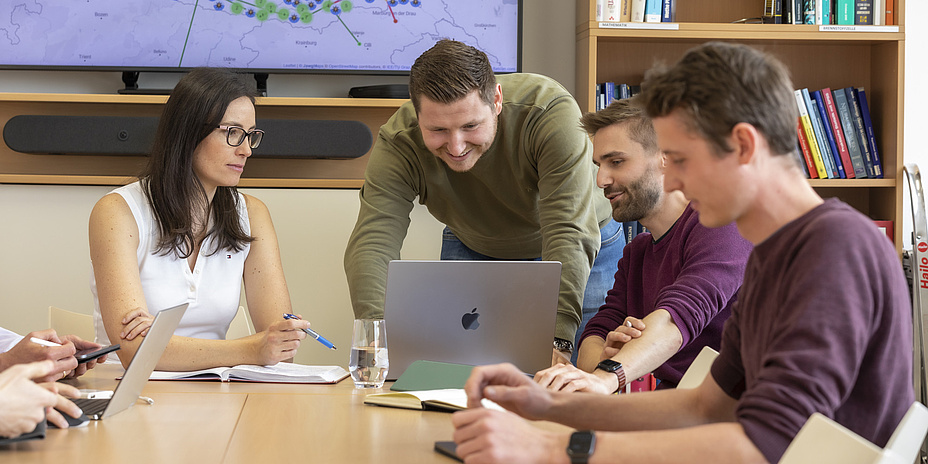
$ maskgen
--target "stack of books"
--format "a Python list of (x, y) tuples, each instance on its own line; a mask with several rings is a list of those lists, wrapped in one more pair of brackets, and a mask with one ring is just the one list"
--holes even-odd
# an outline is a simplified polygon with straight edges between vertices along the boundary
[(851, 25), (896, 25), (895, 0), (764, 0), (764, 22), (779, 24)]
[(676, 0), (597, 0), (596, 7), (596, 21), (617, 22), (657, 23), (664, 22), (675, 22), (675, 8)]
[(806, 88), (795, 90), (795, 96), (800, 115), (797, 123), (798, 143), (797, 153), (808, 179), (826, 179), (883, 178), (884, 174), (865, 90), (861, 87), (848, 87), (834, 90), (827, 88), (811, 92)]
[(641, 89), (640, 85), (618, 84), (611, 82), (597, 83), (595, 98), (595, 110), (598, 111), (605, 108), (614, 100), (619, 100), (633, 97), (639, 93)]

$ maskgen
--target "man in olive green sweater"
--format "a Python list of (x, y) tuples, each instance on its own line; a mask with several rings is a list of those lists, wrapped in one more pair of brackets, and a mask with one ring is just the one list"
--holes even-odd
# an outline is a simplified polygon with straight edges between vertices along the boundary
[(381, 128), (371, 154), (360, 193), (360, 213), (346, 250), (345, 266), (355, 317), (382, 318), (387, 265), (390, 260), (397, 259), (410, 222), (409, 214), (417, 197), (433, 216), (447, 226), (443, 236), (442, 259), (542, 259), (562, 262), (562, 269), (553, 361), (570, 355), (578, 326), (601, 306), (612, 281), (625, 242), (620, 226), (611, 219), (611, 206), (595, 185), (590, 141), (578, 124), (581, 114), (575, 99), (556, 81), (533, 73), (495, 76), (486, 55), (474, 47), (444, 39), (417, 59), (410, 72), (410, 103), (404, 104)]

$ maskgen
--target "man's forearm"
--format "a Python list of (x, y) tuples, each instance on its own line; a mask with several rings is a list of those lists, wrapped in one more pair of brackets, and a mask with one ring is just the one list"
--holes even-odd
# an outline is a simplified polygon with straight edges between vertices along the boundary
[(624, 368), (627, 379), (631, 380), (647, 374), (656, 369), (678, 352), (682, 345), (682, 334), (673, 321), (668, 311), (658, 308), (642, 320), (646, 327), (642, 332), (641, 336), (625, 343), (617, 355), (611, 358), (622, 363)]
[(592, 372), (600, 361), (602, 350), (606, 341), (598, 336), (589, 336), (582, 340), (578, 353), (577, 362), (577, 367), (587, 372)]

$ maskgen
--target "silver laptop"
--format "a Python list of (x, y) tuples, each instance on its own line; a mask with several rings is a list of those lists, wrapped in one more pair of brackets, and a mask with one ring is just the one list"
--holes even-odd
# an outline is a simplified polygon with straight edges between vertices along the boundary
[(134, 405), (143, 389), (179, 323), (189, 304), (185, 303), (178, 306), (158, 312), (147, 334), (142, 341), (121, 380), (114, 391), (111, 398), (84, 398), (73, 400), (84, 412), (90, 418), (96, 420), (107, 418), (125, 410)]
[(394, 260), (389, 263), (385, 297), (384, 316), (387, 333), (389, 361), (388, 379), (397, 379), (413, 361), (420, 359), (474, 365), (510, 362), (526, 373), (532, 373), (550, 366), (560, 283), (561, 263), (550, 261), (412, 261)]

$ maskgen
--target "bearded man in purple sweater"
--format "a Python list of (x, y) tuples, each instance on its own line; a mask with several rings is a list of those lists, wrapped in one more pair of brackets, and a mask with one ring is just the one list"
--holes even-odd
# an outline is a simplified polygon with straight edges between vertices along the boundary
[(627, 245), (619, 262), (613, 288), (608, 291), (604, 304), (588, 323), (581, 339), (577, 365), (559, 364), (535, 374), (534, 381), (552, 390), (612, 393), (625, 387), (627, 382), (652, 372), (662, 388), (673, 388), (705, 345), (719, 350), (723, 325), (730, 315), (752, 245), (740, 236), (734, 224), (709, 229), (699, 223), (698, 215), (680, 191), (665, 192), (663, 188), (664, 158), (661, 154), (652, 122), (638, 105), (630, 100), (618, 100), (599, 112), (583, 115), (580, 125), (593, 137), (593, 163), (598, 167), (597, 183), (611, 203), (613, 219), (618, 222), (639, 221), (650, 232), (639, 235)]
[[(469, 462), (556, 462), (560, 463), (651, 462), (723, 463), (728, 462), (777, 462), (807, 419), (817, 411), (882, 448), (914, 399), (912, 376), (912, 320), (908, 290), (895, 249), (869, 218), (836, 199), (824, 200), (808, 185), (795, 154), (797, 110), (787, 69), (775, 58), (743, 45), (713, 42), (689, 50), (677, 65), (648, 72), (642, 85), (645, 107), (655, 126), (659, 146), (669, 161), (664, 172), (664, 190), (681, 190), (705, 226), (718, 227), (734, 222), (742, 236), (755, 244), (737, 301), (723, 331), (721, 350), (703, 384), (693, 389), (674, 389), (630, 395), (571, 394), (546, 390), (508, 364), (475, 368), (465, 387), (471, 409), (454, 413), (456, 452)], [(487, 398), (525, 418), (555, 421), (580, 429), (576, 432), (542, 430), (511, 414), (480, 408), (480, 398)]]

